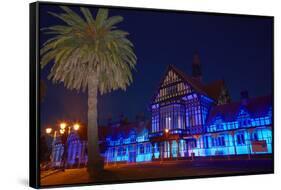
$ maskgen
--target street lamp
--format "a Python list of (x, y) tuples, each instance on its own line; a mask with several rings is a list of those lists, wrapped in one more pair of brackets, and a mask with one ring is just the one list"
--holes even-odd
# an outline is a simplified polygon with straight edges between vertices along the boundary
[(77, 122), (76, 124), (73, 125), (73, 129), (76, 131), (79, 130), (80, 126)]
[(46, 133), (49, 134), (52, 132), (52, 128), (46, 128)]
[(60, 127), (61, 129), (65, 129), (67, 125), (64, 121), (63, 123), (60, 123)]
[(49, 160), (47, 161), (51, 163), (52, 148), (56, 134), (56, 132), (55, 130), (53, 135), (53, 129), (50, 127), (49, 127), (45, 129), (46, 137), (51, 137), (52, 139), (52, 143), (50, 152), (49, 153), (49, 149), (48, 147), (48, 152), (45, 153), (48, 154)]
[(68, 134), (64, 132), (66, 131), (65, 130), (67, 126), (68, 125), (64, 122), (63, 122), (59, 124), (60, 127), (61, 141), (64, 146), (64, 149), (62, 157), (63, 166), (62, 170), (65, 171), (66, 162), (67, 152), (66, 154), (68, 146), (67, 145), (67, 138)]
[(60, 134), (64, 134), (65, 130), (64, 129), (60, 129)]

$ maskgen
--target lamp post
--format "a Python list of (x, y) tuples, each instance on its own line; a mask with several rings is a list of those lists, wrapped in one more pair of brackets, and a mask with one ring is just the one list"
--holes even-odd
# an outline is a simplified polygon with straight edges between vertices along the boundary
[(68, 149), (67, 142), (67, 136), (69, 135), (69, 131), (67, 132), (66, 133), (66, 128), (67, 124), (65, 123), (61, 123), (60, 125), (60, 129), (61, 141), (64, 146), (64, 149), (62, 158), (63, 168), (62, 166), (62, 171), (65, 171), (66, 164), (67, 152), (67, 147)]
[[(47, 128), (45, 129), (46, 135), (43, 137), (45, 141), (43, 142), (46, 144), (39, 144), (42, 146), (46, 145), (45, 146), (45, 148), (47, 149), (43, 150), (43, 156), (46, 156), (44, 160), (45, 161), (46, 161), (47, 170), (49, 168), (51, 161), (52, 157), (51, 159), (52, 151), (52, 145), (50, 148), (49, 143), (54, 138), (50, 135), (52, 132), (52, 128)], [(40, 155), (42, 150), (44, 148), (42, 147), (41, 147), (42, 149), (41, 148)], [(42, 143), (41, 140), (40, 138), (40, 143)]]

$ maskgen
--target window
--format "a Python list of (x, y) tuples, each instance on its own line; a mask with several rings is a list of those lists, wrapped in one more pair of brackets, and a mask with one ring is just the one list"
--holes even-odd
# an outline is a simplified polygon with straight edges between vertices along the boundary
[(118, 150), (118, 156), (122, 156), (126, 154), (126, 149), (122, 147), (121, 146)]
[(239, 127), (247, 127), (251, 125), (250, 115), (249, 115), (248, 111), (243, 108), (242, 107), (237, 117), (239, 123)]
[(252, 134), (252, 140), (257, 141), (258, 140), (258, 136), (256, 132)]
[(171, 129), (170, 126), (171, 128), (171, 122), (173, 111), (173, 109), (172, 105), (167, 105), (169, 106), (161, 107), (160, 110), (160, 128), (161, 130), (165, 130), (166, 128)]
[(135, 134), (131, 134), (130, 137), (130, 141), (129, 139), (130, 143), (132, 143), (136, 141), (136, 135)]
[(217, 130), (223, 130), (223, 124), (217, 124), (216, 126)]
[(265, 124), (267, 125), (271, 124), (271, 123), (270, 119), (271, 121), (270, 117), (266, 117), (265, 120)]
[(211, 101), (212, 100), (208, 100), (210, 99), (204, 96), (202, 96), (201, 103), (202, 122), (203, 126), (205, 124), (205, 120), (206, 120), (208, 114)]
[(139, 150), (140, 154), (144, 154), (144, 147), (141, 143), (139, 146)]
[(189, 145), (191, 149), (196, 148), (196, 140), (195, 139), (191, 141), (190, 141)]
[(244, 145), (245, 143), (245, 141), (244, 134), (238, 134), (237, 137), (237, 144), (240, 145)]
[(151, 145), (149, 143), (147, 144), (146, 145), (146, 152), (151, 152), (150, 147), (151, 149)]
[(204, 139), (204, 148), (209, 148), (208, 136), (205, 136)]
[(156, 111), (157, 110), (153, 110), (152, 117), (152, 132), (158, 132), (159, 130), (159, 119), (158, 110)]
[(200, 103), (196, 97), (198, 96), (195, 94), (194, 93), (192, 97), (190, 94), (191, 98), (191, 99), (188, 100), (186, 110), (186, 116), (187, 126), (191, 126), (191, 127), (195, 126), (202, 125), (202, 115)]
[(218, 137), (218, 146), (225, 146), (225, 141), (224, 136), (220, 136), (222, 137)]
[(184, 105), (178, 104), (179, 103), (175, 103), (173, 104), (161, 107), (160, 110), (160, 130), (171, 129), (179, 129), (177, 128), (183, 129), (185, 125), (184, 116), (185, 108), (184, 110)]
[(216, 138), (212, 138), (212, 147), (216, 146)]
[(212, 146), (225, 146), (225, 140), (224, 136), (219, 136), (221, 137), (213, 138), (212, 139)]
[(185, 110), (183, 105), (179, 104), (174, 104), (173, 107), (173, 128), (180, 129), (184, 129), (185, 124), (184, 119)]

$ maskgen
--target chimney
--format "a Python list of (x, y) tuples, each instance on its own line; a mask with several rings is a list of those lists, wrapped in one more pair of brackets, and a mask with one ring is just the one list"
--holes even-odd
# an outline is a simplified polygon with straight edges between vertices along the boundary
[(199, 54), (197, 51), (194, 53), (192, 65), (192, 77), (201, 82), (202, 80), (202, 72), (200, 59)]
[(247, 105), (249, 100), (249, 98), (248, 91), (246, 90), (242, 91), (241, 91), (240, 95), (241, 99), (241, 104), (243, 105)]

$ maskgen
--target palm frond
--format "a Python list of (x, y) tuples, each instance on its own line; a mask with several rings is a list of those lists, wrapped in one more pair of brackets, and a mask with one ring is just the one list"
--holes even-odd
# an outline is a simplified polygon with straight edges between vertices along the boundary
[(106, 20), (108, 16), (108, 10), (106, 9), (100, 8), (97, 13), (96, 20), (96, 26), (99, 28), (103, 25)]
[(90, 13), (89, 9), (81, 7), (80, 9), (84, 16), (88, 24), (94, 24), (95, 21), (93, 17), (92, 16), (91, 11)]
[(71, 90), (86, 91), (91, 75), (97, 75), (99, 80), (98, 87), (101, 94), (107, 93), (117, 89), (121, 89), (125, 90), (133, 81), (132, 72), (135, 68), (137, 58), (134, 52), (134, 48), (133, 44), (127, 37), (129, 33), (125, 31), (117, 29), (116, 24), (123, 22), (123, 17), (119, 16), (108, 17), (108, 9), (99, 9), (95, 19), (89, 9), (81, 7), (80, 10), (83, 14), (83, 18), (74, 11), (67, 7), (62, 6), (64, 13), (49, 13), (63, 21), (66, 25), (57, 25), (44, 28), (41, 31), (48, 34), (54, 34), (55, 36), (46, 41), (40, 50), (41, 60), (41, 67), (43, 68), (52, 61), (53, 65), (49, 74), (48, 78), (55, 83), (63, 83), (66, 88)]
[(115, 25), (123, 21), (123, 17), (119, 16), (113, 16), (109, 18), (108, 18), (105, 23), (104, 26), (105, 28), (109, 28), (110, 29)]

